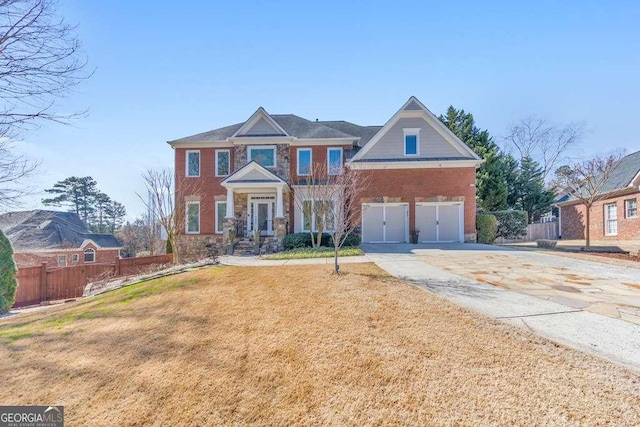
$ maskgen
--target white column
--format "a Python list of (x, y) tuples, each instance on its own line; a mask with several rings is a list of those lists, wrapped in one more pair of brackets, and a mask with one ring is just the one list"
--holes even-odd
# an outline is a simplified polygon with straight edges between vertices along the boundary
[(234, 217), (234, 194), (233, 189), (227, 188), (226, 212), (226, 217), (229, 218)]
[(281, 186), (277, 187), (276, 210), (276, 217), (282, 217), (284, 216), (283, 209), (283, 189)]

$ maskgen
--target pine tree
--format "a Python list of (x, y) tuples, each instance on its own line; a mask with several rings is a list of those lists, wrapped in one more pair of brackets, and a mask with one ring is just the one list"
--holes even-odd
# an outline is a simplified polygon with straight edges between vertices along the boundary
[(0, 229), (0, 314), (8, 312), (15, 301), (15, 296), (17, 288), (17, 281), (15, 277), (17, 270), (13, 257), (13, 250), (9, 240)]
[(57, 196), (47, 199), (43, 199), (42, 202), (45, 206), (65, 206), (69, 208), (71, 212), (75, 212), (88, 226), (90, 222), (90, 216), (94, 213), (95, 209), (93, 204), (95, 196), (99, 193), (96, 182), (92, 177), (70, 177), (58, 182), (54, 184), (53, 188), (44, 191), (51, 194), (56, 194)]
[(503, 157), (498, 147), (493, 141), (487, 130), (480, 130), (476, 125), (472, 114), (450, 106), (445, 115), (438, 118), (457, 136), (479, 156), (485, 161), (476, 171), (476, 187), (477, 203), (480, 208), (487, 211), (501, 210), (507, 208), (507, 187), (504, 172)]
[(510, 191), (510, 200), (513, 208), (528, 212), (528, 217), (529, 223), (536, 222), (545, 213), (549, 211), (555, 197), (555, 192), (545, 189), (543, 170), (538, 163), (527, 157), (521, 159), (519, 167), (517, 171), (512, 191)]

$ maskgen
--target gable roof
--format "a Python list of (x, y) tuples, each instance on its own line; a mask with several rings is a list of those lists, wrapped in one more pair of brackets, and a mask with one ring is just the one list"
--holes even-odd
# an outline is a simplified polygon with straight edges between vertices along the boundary
[(640, 170), (640, 151), (628, 155), (619, 160), (612, 174), (603, 186), (602, 191), (603, 193), (607, 193), (626, 188), (632, 186), (635, 180), (639, 178)]
[[(300, 139), (312, 139), (316, 138), (327, 139), (357, 139), (358, 136), (347, 133), (318, 121), (311, 121), (293, 114), (276, 114), (270, 115), (266, 114), (284, 133), (277, 135), (261, 135), (264, 136), (288, 136)], [(170, 141), (169, 144), (179, 143), (200, 143), (224, 141), (230, 138), (242, 136), (242, 131), (251, 128), (246, 126), (258, 113), (267, 112), (260, 108), (247, 122), (239, 123), (190, 136)], [(260, 135), (246, 135), (249, 136), (262, 136)], [(263, 117), (261, 113), (259, 119)]]
[(362, 126), (346, 121), (319, 121), (324, 125), (353, 136), (360, 138), (359, 145), (361, 147), (365, 145), (372, 137), (381, 130), (383, 126)]
[(224, 187), (232, 186), (235, 184), (261, 184), (282, 185), (287, 186), (287, 182), (254, 160), (252, 160), (235, 172), (223, 179), (220, 184)]
[(15, 251), (26, 251), (81, 248), (90, 240), (101, 248), (121, 248), (120, 244), (113, 234), (91, 233), (76, 213), (41, 210), (31, 211), (11, 212), (0, 215), (0, 229), (7, 235)]
[[(266, 111), (263, 107), (259, 107), (256, 111), (231, 137), (248, 136), (290, 136)], [(259, 127), (259, 130), (252, 132), (251, 131)], [(257, 126), (259, 124), (262, 126)]]
[[(460, 156), (454, 156), (458, 159), (472, 160), (481, 161), (480, 157), (464, 143), (443, 123), (414, 96), (411, 96), (408, 100), (369, 141), (364, 147), (355, 154), (351, 161), (353, 162), (362, 161), (362, 157), (375, 146), (392, 127), (403, 117), (416, 117), (416, 113), (421, 117), (454, 148), (460, 153)], [(396, 160), (407, 160), (405, 158)]]

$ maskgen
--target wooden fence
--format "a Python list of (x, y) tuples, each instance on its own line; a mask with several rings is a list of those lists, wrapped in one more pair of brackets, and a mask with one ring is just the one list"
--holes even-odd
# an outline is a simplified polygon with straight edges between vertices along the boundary
[(46, 262), (40, 266), (30, 267), (19, 267), (17, 275), (18, 285), (14, 307), (20, 307), (37, 304), (43, 302), (81, 297), (86, 285), (92, 281), (112, 277), (127, 276), (145, 272), (154, 266), (173, 263), (172, 254), (155, 256), (126, 259), (117, 259), (111, 264), (85, 264), (73, 266), (49, 268)]
[(559, 236), (559, 226), (558, 222), (548, 222), (544, 223), (529, 224), (527, 227), (527, 234), (519, 239), (506, 239), (500, 238), (496, 239), (496, 243), (505, 243), (528, 242), (544, 239), (557, 240)]

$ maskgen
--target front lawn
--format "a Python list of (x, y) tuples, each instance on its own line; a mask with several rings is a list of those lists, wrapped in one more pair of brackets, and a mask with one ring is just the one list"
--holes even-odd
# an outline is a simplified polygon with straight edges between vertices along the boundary
[(338, 276), (327, 265), (266, 267), (223, 267), (195, 271), (135, 285), (75, 303), (0, 320), (0, 405), (64, 405), (67, 425), (593, 425), (640, 425), (640, 377), (621, 367), (550, 342), (526, 331), (480, 316), (390, 276), (372, 264), (345, 264)]
[[(315, 248), (305, 247), (303, 248), (297, 248), (263, 256), (262, 259), (273, 260), (297, 259), (314, 258), (323, 258), (334, 257), (335, 249), (330, 247), (321, 247)], [(339, 250), (339, 256), (342, 257), (357, 256), (364, 255), (364, 251), (357, 247), (344, 247)]]

